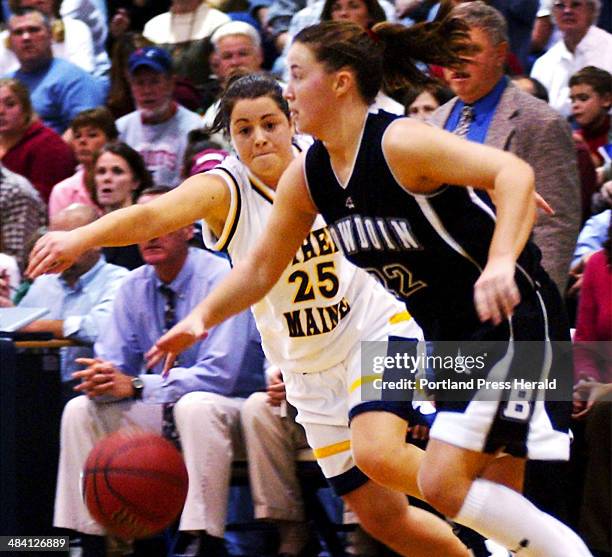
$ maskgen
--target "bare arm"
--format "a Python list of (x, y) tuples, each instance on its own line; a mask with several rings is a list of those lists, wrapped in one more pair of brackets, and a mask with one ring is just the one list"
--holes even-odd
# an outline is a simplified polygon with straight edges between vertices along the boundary
[(185, 318), (158, 341), (157, 348), (152, 350), (148, 356), (150, 366), (152, 358), (158, 362), (162, 352), (178, 353), (206, 334), (206, 330), (251, 306), (265, 296), (270, 289), (275, 285), (283, 271), (291, 261), (311, 228), (317, 213), (308, 194), (303, 174), (303, 157), (296, 158), (283, 175), (278, 187), (272, 212), (265, 229), (257, 244), (246, 259), (237, 264), (220, 285)]
[(179, 187), (143, 205), (135, 205), (112, 212), (86, 226), (67, 232), (52, 232), (47, 234), (37, 242), (32, 252), (27, 273), (33, 278), (48, 272), (60, 272), (70, 266), (80, 254), (91, 248), (105, 246), (118, 246), (134, 244), (169, 233), (203, 218), (213, 230), (221, 230), (230, 206), (230, 192), (221, 177), (210, 174), (199, 174), (188, 179)]
[(515, 263), (530, 235), (535, 219), (534, 175), (530, 166), (512, 154), (483, 145), (461, 139), (447, 132), (409, 120), (399, 120), (390, 127), (384, 139), (384, 150), (395, 176), (406, 189), (414, 193), (429, 193), (434, 191), (443, 183), (486, 189), (489, 193), (496, 207), (497, 219), (489, 251), (487, 264), (475, 288), (475, 303), (481, 319), (499, 322), (503, 316), (509, 316), (519, 299), (513, 277)]

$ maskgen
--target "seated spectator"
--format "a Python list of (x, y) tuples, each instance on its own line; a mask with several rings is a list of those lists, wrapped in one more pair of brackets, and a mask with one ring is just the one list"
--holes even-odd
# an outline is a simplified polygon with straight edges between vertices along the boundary
[(611, 519), (611, 489), (610, 472), (612, 389), (612, 257), (610, 239), (611, 224), (608, 224), (607, 238), (602, 249), (593, 254), (586, 265), (579, 303), (576, 331), (574, 337), (574, 355), (576, 379), (574, 403), (574, 418), (579, 419), (585, 418), (585, 453), (579, 457), (584, 461), (585, 468), (583, 493), (579, 516), (579, 532), (595, 556), (609, 555), (612, 546), (610, 525)]
[(603, 249), (590, 253), (585, 267), (580, 294), (576, 331), (574, 337), (575, 375), (576, 383), (582, 380), (612, 383), (612, 334), (612, 266), (610, 250), (610, 231), (612, 227), (612, 221), (609, 217)]
[(72, 146), (79, 165), (76, 173), (55, 185), (49, 199), (49, 217), (74, 203), (79, 203), (93, 207), (97, 212), (101, 209), (94, 200), (94, 158), (98, 150), (102, 148), (106, 143), (116, 140), (118, 135), (113, 116), (107, 108), (101, 107), (84, 111), (77, 115), (70, 125)]
[(220, 26), (230, 21), (228, 15), (212, 7), (206, 2), (199, 0), (172, 0), (170, 11), (154, 17), (147, 22), (143, 31), (143, 36), (171, 53), (176, 75), (181, 77), (190, 79), (201, 95), (205, 95), (205, 90), (210, 79), (210, 68), (209, 59), (211, 52), (209, 39), (213, 32)]
[(181, 165), (186, 145), (186, 136), (189, 131), (202, 125), (202, 120), (198, 115), (177, 104), (172, 98), (174, 86), (174, 75), (171, 56), (164, 50), (158, 47), (144, 47), (132, 53), (128, 62), (129, 80), (132, 93), (137, 109), (116, 121), (120, 139), (140, 153), (156, 184), (165, 184), (173, 187), (179, 185)]
[[(214, 50), (215, 65), (218, 84), (218, 90), (220, 94), (226, 86), (232, 74), (241, 74), (254, 73), (262, 71), (263, 53), (261, 46), (261, 38), (258, 31), (248, 23), (240, 21), (231, 21), (218, 28), (212, 36), (211, 40)], [(213, 104), (207, 109), (202, 122), (204, 128), (212, 127), (219, 109), (220, 95)], [(219, 132), (210, 137), (227, 150), (231, 149), (228, 139)]]
[(62, 18), (67, 17), (84, 22), (91, 32), (93, 43), (94, 57), (95, 61), (94, 66), (94, 75), (99, 78), (103, 78), (107, 76), (110, 68), (110, 63), (106, 49), (106, 41), (108, 32), (107, 19), (103, 9), (106, 5), (106, 0), (61, 0), (60, 9), (60, 14)]
[(523, 75), (515, 75), (510, 77), (514, 84), (522, 90), (547, 103), (549, 102), (548, 92), (541, 82), (532, 77)]
[(46, 224), (46, 208), (37, 191), (27, 179), (8, 170), (0, 160), (0, 235), (3, 241), (3, 252), (15, 257), (21, 271), (25, 269), (27, 257), (27, 241), (38, 229)]
[(77, 165), (73, 151), (57, 133), (42, 123), (33, 111), (28, 89), (17, 79), (0, 78), (0, 157), (6, 167), (30, 180), (46, 203), (54, 185), (71, 175)]
[(470, 140), (504, 149), (527, 161), (534, 169), (536, 190), (556, 211), (555, 215), (539, 214), (533, 230), (533, 238), (542, 252), (542, 265), (561, 291), (565, 290), (568, 269), (580, 224), (580, 187), (575, 158), (575, 148), (567, 122), (546, 104), (515, 87), (504, 74), (504, 63), (507, 57), (508, 41), (505, 21), (501, 13), (480, 0), (458, 4), (451, 13), (466, 22), (470, 29), (470, 42), (481, 48), (479, 53), (469, 57), (461, 67), (445, 70), (451, 88), (458, 97), (439, 108), (432, 117), (432, 122), (450, 131), (456, 131), (464, 107), (472, 108), (465, 137)]
[(586, 66), (572, 76), (569, 81), (572, 118), (577, 126), (576, 132), (588, 145), (595, 166), (600, 168), (604, 163), (603, 157), (597, 150), (604, 145), (612, 143), (612, 129), (610, 123), (610, 109), (612, 105), (612, 76), (608, 71), (592, 66)]
[(15, 257), (4, 252), (4, 243), (2, 235), (2, 229), (0, 229), (0, 307), (10, 307), (10, 302), (12, 295), (18, 288), (21, 282), (21, 275), (17, 261)]
[(548, 90), (551, 106), (568, 118), (571, 113), (569, 93), (569, 78), (583, 67), (591, 65), (612, 72), (612, 35), (595, 26), (601, 7), (601, 0), (555, 0), (552, 6), (552, 13), (562, 38), (534, 63), (531, 75), (540, 81)]
[(228, 155), (227, 151), (223, 150), (219, 144), (209, 138), (211, 136), (202, 129), (196, 129), (189, 132), (188, 137), (188, 143), (184, 156), (181, 175), (183, 179), (211, 169), (218, 165)]
[(582, 284), (584, 270), (588, 261), (592, 255), (602, 248), (605, 241), (612, 213), (612, 209), (608, 209), (587, 220), (580, 232), (573, 255), (570, 270), (570, 277), (574, 281), (568, 292), (569, 295), (577, 295), (581, 288)]
[[(140, 154), (123, 142), (113, 142), (107, 144), (96, 153), (93, 161), (95, 194), (94, 201), (101, 207), (103, 212), (107, 213), (133, 204), (143, 190), (153, 186), (153, 182)], [(126, 246), (105, 247), (103, 251), (107, 261), (127, 268), (131, 270), (145, 264), (136, 244)]]
[(403, 97), (403, 102), (405, 109), (405, 114), (410, 117), (419, 119), (423, 121), (427, 121), (433, 112), (442, 105), (449, 101), (455, 94), (443, 84), (433, 81), (423, 86), (415, 86), (405, 93)]
[[(95, 65), (93, 49), (93, 42), (90, 30), (84, 22), (69, 17), (59, 18), (59, 0), (10, 0), (9, 4), (13, 12), (22, 8), (37, 8), (48, 17), (51, 24), (52, 38), (52, 51), (54, 57), (67, 60), (78, 66), (88, 73), (92, 73)], [(8, 30), (0, 32), (0, 76), (19, 69), (19, 62), (13, 52), (8, 46)]]
[[(179, 363), (165, 377), (161, 375), (161, 364), (148, 373), (143, 355), (153, 346), (158, 337), (174, 323), (187, 315), (230, 270), (227, 261), (207, 252), (187, 247), (193, 228), (187, 227), (139, 245), (147, 265), (130, 273), (117, 294), (109, 322), (95, 346), (96, 359), (78, 360), (88, 368), (73, 375), (82, 383), (75, 389), (89, 396), (76, 397), (67, 404), (62, 420), (60, 458), (55, 510), (54, 526), (74, 530), (83, 534), (85, 556), (95, 546), (102, 548), (104, 531), (90, 516), (84, 504), (77, 480), (89, 451), (102, 436), (124, 426), (132, 425), (170, 435), (175, 424), (189, 476), (189, 488), (179, 527), (184, 534), (195, 533), (200, 539), (199, 555), (210, 557), (226, 555), (223, 540), (231, 464), (235, 451), (241, 447), (240, 430), (240, 410), (246, 397), (263, 386), (263, 355), (251, 313), (246, 312), (211, 330), (206, 341), (197, 343), (182, 355)], [(144, 203), (159, 195), (155, 189), (143, 193), (138, 203)]]
[[(42, 319), (35, 321), (22, 329), (22, 332), (51, 332), (54, 338), (66, 338), (89, 344), (87, 345), (61, 348), (61, 370), (64, 396), (66, 400), (74, 396), (72, 389), (76, 384), (71, 375), (80, 367), (74, 362), (77, 357), (93, 357), (93, 345), (106, 324), (116, 292), (122, 280), (129, 273), (126, 269), (106, 262), (99, 249), (92, 249), (82, 254), (74, 264), (59, 275), (52, 274), (39, 277), (33, 282), (26, 294), (19, 303), (19, 307), (43, 307), (49, 309), (49, 313)], [(50, 230), (72, 230), (94, 221), (98, 215), (93, 208), (83, 205), (74, 204), (58, 213), (50, 220)]]
[(52, 39), (51, 26), (46, 16), (39, 11), (29, 8), (16, 11), (9, 21), (9, 29), (10, 45), (20, 63), (20, 68), (11, 75), (23, 83), (30, 92), (33, 107), (44, 123), (62, 135), (72, 119), (83, 110), (103, 104), (105, 95), (100, 83), (91, 75), (69, 61), (54, 57), (51, 49)]

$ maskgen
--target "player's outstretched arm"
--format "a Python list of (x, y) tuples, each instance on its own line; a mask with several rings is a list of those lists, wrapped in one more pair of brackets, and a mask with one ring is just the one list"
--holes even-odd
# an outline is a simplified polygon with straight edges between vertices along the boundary
[(256, 246), (244, 260), (238, 263), (221, 283), (182, 321), (161, 337), (147, 356), (150, 364), (152, 358), (159, 362), (164, 353), (178, 353), (200, 339), (210, 328), (243, 311), (264, 297), (276, 283), (284, 270), (291, 261), (311, 228), (317, 213), (308, 193), (303, 174), (303, 157), (296, 158), (283, 175), (279, 184), (272, 211), (265, 230)]
[(112, 212), (85, 226), (66, 232), (59, 231), (46, 234), (37, 242), (32, 251), (27, 273), (32, 279), (47, 272), (58, 273), (71, 266), (81, 253), (95, 247), (129, 245), (145, 241), (171, 232), (188, 225), (200, 219), (206, 220), (214, 228), (223, 225), (230, 206), (230, 193), (222, 179), (211, 174), (199, 174), (188, 179), (175, 189), (143, 205), (138, 204)]

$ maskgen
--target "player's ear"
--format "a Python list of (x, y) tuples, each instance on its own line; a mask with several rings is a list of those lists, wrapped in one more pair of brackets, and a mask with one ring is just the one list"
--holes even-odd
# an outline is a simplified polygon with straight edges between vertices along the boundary
[(349, 69), (342, 68), (335, 73), (333, 84), (333, 90), (338, 94), (345, 94), (354, 86), (355, 82), (354, 75)]

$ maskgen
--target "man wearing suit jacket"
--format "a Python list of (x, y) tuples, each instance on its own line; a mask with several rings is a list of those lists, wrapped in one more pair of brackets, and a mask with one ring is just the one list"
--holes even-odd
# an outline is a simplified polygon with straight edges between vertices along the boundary
[(504, 75), (504, 66), (508, 49), (506, 22), (500, 12), (479, 0), (474, 2), (459, 4), (452, 13), (465, 21), (470, 29), (470, 40), (481, 49), (459, 68), (445, 70), (445, 77), (457, 96), (437, 110), (430, 119), (433, 123), (450, 131), (455, 131), (465, 105), (472, 106), (472, 118), (465, 138), (512, 152), (529, 163), (535, 171), (536, 190), (555, 209), (555, 215), (550, 216), (540, 213), (534, 229), (534, 238), (542, 253), (543, 266), (563, 293), (567, 281), (569, 266), (580, 225), (580, 190), (574, 144), (569, 127), (559, 114), (543, 102), (515, 87)]

